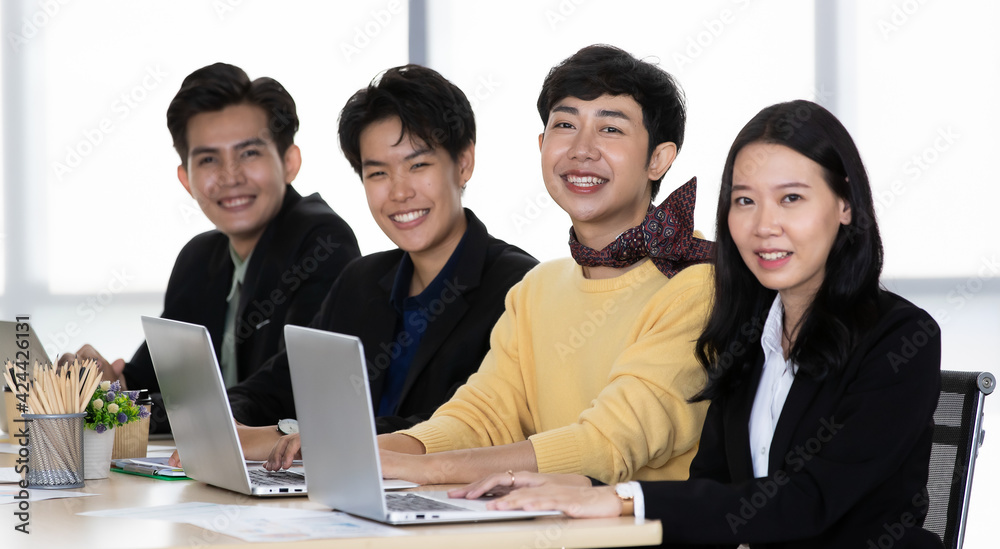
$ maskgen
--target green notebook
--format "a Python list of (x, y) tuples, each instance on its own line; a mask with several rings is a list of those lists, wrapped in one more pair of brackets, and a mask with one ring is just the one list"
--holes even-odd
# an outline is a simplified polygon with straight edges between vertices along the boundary
[(112, 471), (129, 474), (133, 474), (163, 480), (189, 480), (182, 468), (172, 467), (166, 463), (169, 458), (164, 457), (162, 458), (140, 458), (112, 460)]

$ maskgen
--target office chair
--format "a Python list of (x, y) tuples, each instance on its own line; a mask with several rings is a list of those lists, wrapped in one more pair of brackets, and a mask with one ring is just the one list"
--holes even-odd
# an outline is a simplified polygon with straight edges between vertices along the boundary
[(940, 536), (946, 549), (960, 549), (963, 543), (975, 462), (985, 432), (982, 427), (985, 396), (991, 393), (996, 385), (996, 378), (988, 372), (941, 371), (942, 381), (940, 399), (934, 415), (935, 425), (927, 488), (929, 497), (929, 511), (924, 524), (924, 528)]

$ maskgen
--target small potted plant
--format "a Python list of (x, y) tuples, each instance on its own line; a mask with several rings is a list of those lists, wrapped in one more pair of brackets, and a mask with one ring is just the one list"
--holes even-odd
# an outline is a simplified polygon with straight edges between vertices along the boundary
[(102, 381), (95, 391), (86, 409), (84, 440), (84, 479), (93, 479), (106, 478), (110, 470), (111, 457), (114, 441), (114, 432), (115, 428), (149, 416), (148, 410), (136, 404), (139, 391), (121, 391), (120, 382)]

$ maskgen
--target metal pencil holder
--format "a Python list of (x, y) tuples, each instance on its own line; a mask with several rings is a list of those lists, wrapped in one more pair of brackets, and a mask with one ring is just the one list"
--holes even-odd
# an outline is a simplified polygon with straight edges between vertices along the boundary
[(52, 415), (23, 414), (22, 418), (31, 422), (25, 424), (29, 431), (29, 450), (27, 480), (29, 488), (48, 489), (57, 489), (78, 488), (84, 486), (83, 432), (86, 413)]

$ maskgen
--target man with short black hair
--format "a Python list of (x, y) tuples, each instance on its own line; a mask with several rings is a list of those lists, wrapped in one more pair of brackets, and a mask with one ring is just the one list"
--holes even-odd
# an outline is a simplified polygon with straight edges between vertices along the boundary
[[(374, 221), (399, 248), (369, 255), (350, 264), (332, 287), (311, 327), (358, 336), (363, 342), (378, 433), (386, 433), (411, 426), (429, 417), (476, 369), (489, 348), (489, 334), (504, 309), (504, 295), (538, 262), (524, 251), (490, 235), (482, 222), (462, 204), (462, 195), (474, 172), (476, 129), (474, 114), (465, 93), (434, 70), (415, 65), (391, 68), (348, 100), (339, 119), (339, 134), (342, 151), (360, 177)], [(259, 427), (239, 426), (241, 442), (248, 460), (271, 458), (269, 468), (288, 467), (300, 448), (297, 434), (281, 437), (275, 423), (295, 415), (286, 353), (280, 354), (258, 373), (229, 392), (236, 420)]]
[[(248, 378), (264, 361), (278, 351), (285, 324), (306, 324), (318, 310), (323, 296), (347, 263), (361, 255), (352, 229), (316, 194), (302, 198), (291, 185), (303, 161), (294, 137), (299, 125), (295, 102), (285, 88), (274, 79), (264, 77), (251, 81), (242, 69), (221, 62), (197, 70), (186, 77), (167, 110), (167, 125), (180, 160), (176, 177), (217, 229), (195, 236), (179, 253), (166, 290), (162, 317), (207, 326), (228, 387)], [(121, 358), (110, 363), (88, 344), (79, 350), (76, 356), (98, 359), (105, 379), (118, 380), (129, 389), (159, 390), (145, 342), (127, 364)], [(153, 430), (163, 430), (167, 421), (161, 407), (155, 407)]]
[(636, 479), (685, 479), (696, 450), (708, 403), (689, 403), (702, 388), (706, 375), (695, 357), (694, 345), (704, 325), (712, 294), (710, 259), (712, 244), (692, 232), (696, 181), (685, 183), (655, 209), (651, 201), (684, 140), (685, 109), (682, 92), (668, 73), (615, 47), (590, 45), (550, 70), (537, 102), (544, 128), (539, 137), (542, 177), (550, 196), (571, 217), (570, 248), (572, 258), (544, 262), (508, 293), (506, 310), (493, 331), (490, 351), (476, 374), (427, 421), (405, 431), (379, 436), (383, 475), (428, 484), (471, 482), (488, 474), (514, 470), (583, 474), (607, 483)]

